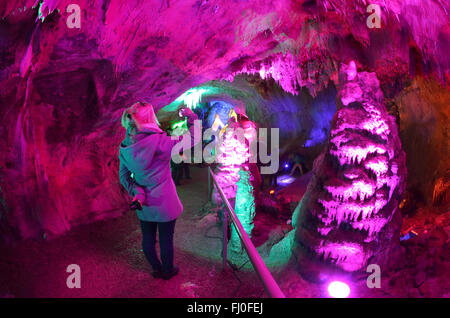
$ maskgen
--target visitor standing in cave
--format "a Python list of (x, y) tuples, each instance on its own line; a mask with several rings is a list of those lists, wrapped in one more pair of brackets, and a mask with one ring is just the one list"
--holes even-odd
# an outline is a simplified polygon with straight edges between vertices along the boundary
[[(250, 151), (252, 143), (257, 142), (257, 135), (256, 124), (248, 119), (249, 118), (241, 118), (240, 125), (244, 131), (245, 141), (246, 145)], [(260, 172), (260, 168), (257, 163), (253, 162), (252, 163), (250, 159), (246, 166), (250, 172), (251, 177), (251, 181), (253, 188), (254, 194), (254, 198), (258, 198), (261, 189), (262, 183), (262, 178)], [(255, 155), (255, 159), (258, 160), (257, 152)]]
[[(188, 159), (183, 152), (185, 151), (181, 148), (179, 154), (179, 155), (182, 160), (181, 162), (177, 163), (172, 158), (170, 162), (172, 177), (174, 181), (177, 186), (181, 185), (180, 180), (184, 178), (188, 179), (189, 180), (191, 179), (189, 165), (190, 163)], [(179, 131), (181, 131), (181, 135), (182, 134), (184, 129), (179, 130), (178, 128), (174, 130), (173, 129), (169, 129), (166, 131), (168, 135), (173, 136), (179, 136)], [(192, 152), (190, 148), (188, 151), (191, 151), (191, 159), (192, 157)], [(177, 131), (178, 133), (174, 133)]]
[[(179, 269), (174, 266), (174, 255), (173, 238), (176, 220), (182, 212), (183, 208), (177, 194), (173, 179), (171, 178), (170, 163), (173, 146), (182, 139), (182, 136), (169, 136), (162, 131), (152, 106), (144, 102), (139, 102), (124, 110), (122, 117), (122, 125), (126, 130), (126, 135), (120, 147), (119, 157), (120, 161), (119, 176), (121, 183), (133, 198), (131, 207), (135, 208), (140, 222), (142, 233), (142, 245), (144, 253), (153, 270), (152, 276), (156, 278), (170, 279), (178, 273)], [(186, 117), (191, 137), (191, 146), (194, 133), (194, 123), (198, 117), (188, 108), (183, 108), (178, 114)], [(161, 260), (157, 257), (156, 248), (156, 235), (159, 230), (160, 254)]]
[(290, 176), (294, 176), (292, 175), (294, 174), (296, 169), (298, 168), (300, 172), (300, 176), (304, 174), (304, 169), (303, 167), (304, 163), (304, 159), (302, 155), (298, 153), (294, 153), (289, 155), (289, 161), (291, 161), (293, 165), (293, 166), (290, 172)]
[(179, 154), (182, 159), (183, 160), (179, 163), (175, 163), (172, 159), (171, 162), (172, 177), (175, 183), (175, 185), (181, 185), (180, 180), (184, 178), (185, 176), (185, 178), (190, 180), (191, 179), (190, 175), (189, 164), (185, 155), (181, 152)]
[[(170, 166), (172, 177), (172, 178), (177, 186), (180, 185), (179, 179), (181, 167), (181, 163), (177, 163), (171, 158), (170, 162)], [(167, 135), (172, 136), (174, 133), (175, 132), (171, 129), (167, 129), (166, 131)], [(179, 155), (182, 156), (182, 152), (180, 151)]]

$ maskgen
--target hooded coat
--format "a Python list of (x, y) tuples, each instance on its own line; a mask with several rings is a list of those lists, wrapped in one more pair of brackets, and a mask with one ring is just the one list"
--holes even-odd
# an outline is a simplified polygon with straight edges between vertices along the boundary
[[(142, 210), (137, 210), (137, 215), (140, 220), (154, 222), (168, 222), (174, 220), (182, 213), (183, 207), (178, 197), (173, 179), (172, 180), (170, 167), (171, 155), (173, 146), (181, 140), (184, 136), (174, 137), (168, 136), (157, 127), (150, 126), (142, 129), (137, 132), (132, 140), (128, 131), (120, 147), (119, 157), (120, 161), (119, 176), (121, 183), (130, 195), (141, 200), (142, 204)], [(191, 135), (191, 146), (194, 136), (194, 122), (197, 117), (195, 114), (191, 114), (188, 118), (189, 131)]]

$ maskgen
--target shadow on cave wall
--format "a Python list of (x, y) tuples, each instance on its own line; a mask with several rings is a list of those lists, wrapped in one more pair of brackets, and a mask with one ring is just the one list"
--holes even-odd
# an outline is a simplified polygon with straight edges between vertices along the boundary
[[(449, 138), (448, 138), (450, 110), (448, 102), (450, 98), (450, 92), (442, 89), (438, 83), (432, 79), (417, 76), (408, 87), (403, 90), (393, 99), (398, 110), (399, 124), (399, 132), (403, 148), (407, 156), (408, 180), (408, 190), (414, 198), (417, 203), (433, 205), (433, 193), (439, 178), (447, 178), (450, 170), (448, 165), (449, 147)], [(449, 204), (448, 200), (440, 208), (445, 208)]]

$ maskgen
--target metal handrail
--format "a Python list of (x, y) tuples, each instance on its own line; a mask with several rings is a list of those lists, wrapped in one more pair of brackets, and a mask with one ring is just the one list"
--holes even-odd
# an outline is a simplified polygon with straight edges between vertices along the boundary
[[(208, 167), (208, 196), (211, 198), (212, 189), (210, 187), (210, 176), (218, 191), (223, 201), (234, 226), (250, 260), (269, 297), (276, 298), (285, 298), (285, 296), (281, 290), (268, 269), (251, 241), (225, 195), (224, 195), (223, 191), (217, 181), (215, 176), (210, 167)], [(227, 233), (227, 222), (226, 213), (224, 213), (224, 260), (224, 267), (226, 263)]]

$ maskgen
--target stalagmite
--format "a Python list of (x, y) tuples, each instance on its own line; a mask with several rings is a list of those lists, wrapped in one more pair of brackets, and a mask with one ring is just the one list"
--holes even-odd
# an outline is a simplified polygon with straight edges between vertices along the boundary
[[(389, 256), (397, 247), (401, 219), (397, 208), (400, 196), (404, 190), (406, 177), (405, 155), (401, 147), (394, 118), (387, 113), (375, 73), (356, 73), (356, 66), (354, 62), (343, 66), (340, 72), (339, 95), (343, 105), (335, 115), (332, 124), (329, 143), (325, 150), (314, 163), (313, 178), (303, 199), (296, 209), (293, 218), (296, 229), (294, 252), (304, 272), (319, 274), (320, 268), (328, 268), (332, 262), (335, 267), (348, 272), (363, 271), (370, 261), (379, 264), (388, 264)], [(312, 257), (306, 252), (305, 247), (313, 252)], [(323, 263), (319, 261), (321, 255), (325, 255)], [(361, 231), (357, 236), (351, 229)], [(343, 222), (351, 227), (342, 228)]]
[[(255, 215), (255, 199), (253, 195), (253, 188), (251, 184), (251, 175), (249, 171), (241, 168), (239, 172), (240, 177), (237, 185), (237, 189), (235, 205), (235, 212), (244, 229), (250, 238), (251, 236), (251, 232), (253, 228), (253, 219)], [(234, 225), (232, 228), (230, 244), (233, 251), (238, 252), (242, 251), (240, 239), (236, 231)]]

